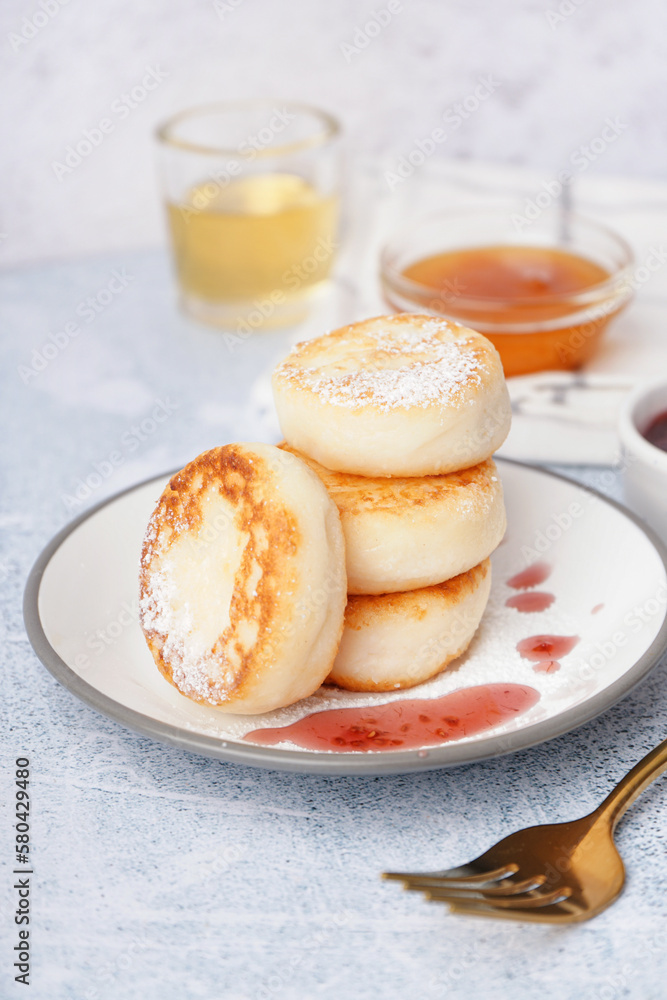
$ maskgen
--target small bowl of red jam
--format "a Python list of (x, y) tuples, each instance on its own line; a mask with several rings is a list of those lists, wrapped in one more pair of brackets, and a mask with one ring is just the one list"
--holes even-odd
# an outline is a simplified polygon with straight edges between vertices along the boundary
[(622, 449), (621, 469), (623, 478), (626, 502), (667, 542), (667, 377), (659, 382), (640, 386), (627, 399), (622, 409), (619, 422), (619, 431)]
[(545, 210), (531, 222), (509, 207), (452, 211), (424, 219), (396, 234), (382, 252), (380, 274), (385, 301), (396, 311), (422, 312), (445, 317), (472, 328), (488, 337), (499, 351), (507, 377), (543, 370), (580, 369), (594, 354), (608, 324), (626, 306), (633, 294), (633, 253), (624, 239), (606, 226), (555, 206)]

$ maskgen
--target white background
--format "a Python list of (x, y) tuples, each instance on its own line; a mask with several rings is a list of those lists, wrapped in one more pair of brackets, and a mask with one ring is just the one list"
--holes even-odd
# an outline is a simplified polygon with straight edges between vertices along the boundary
[[(215, 0), (68, 0), (4, 0), (0, 14), (3, 75), (0, 133), (3, 153), (0, 262), (9, 265), (116, 249), (158, 245), (165, 237), (157, 189), (152, 138), (154, 126), (173, 112), (199, 101), (266, 95), (320, 104), (342, 117), (353, 156), (384, 154), (395, 159), (443, 123), (443, 114), (490, 75), (501, 85), (439, 148), (437, 155), (537, 167), (551, 176), (564, 166), (575, 149), (598, 136), (608, 117), (628, 125), (588, 171), (660, 179), (667, 177), (667, 88), (665, 84), (665, 35), (667, 8), (660, 0), (511, 0), (402, 0), (401, 9), (364, 48), (347, 49), (386, 0)], [(58, 180), (52, 165), (105, 116), (114, 120), (114, 130), (75, 170)], [(149, 67), (166, 76), (161, 84), (124, 118), (110, 111), (114, 102), (140, 84)]]

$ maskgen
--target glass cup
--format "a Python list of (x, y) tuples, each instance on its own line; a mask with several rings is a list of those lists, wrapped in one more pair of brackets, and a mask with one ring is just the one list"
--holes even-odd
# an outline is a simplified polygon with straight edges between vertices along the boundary
[[(393, 237), (381, 255), (381, 279), (385, 300), (396, 311), (423, 312), (443, 316), (477, 330), (491, 340), (499, 351), (507, 377), (543, 370), (579, 368), (592, 357), (609, 322), (622, 311), (632, 296), (633, 255), (625, 240), (605, 226), (571, 212), (566, 215), (556, 206), (544, 212), (524, 230), (517, 231), (511, 207), (450, 211), (417, 221)], [(489, 253), (497, 257), (500, 252), (510, 271), (507, 284), (491, 290), (478, 290), (486, 279)], [(535, 291), (509, 291), (517, 268), (525, 287), (534, 286)], [(568, 265), (560, 290), (552, 283), (556, 265), (561, 270)], [(474, 288), (469, 284), (473, 265), (476, 269)]]
[(308, 301), (328, 278), (337, 246), (341, 168), (338, 122), (328, 113), (305, 105), (263, 100), (207, 104), (177, 114), (158, 129), (159, 163), (182, 307), (197, 320), (246, 335), (256, 329), (290, 326), (301, 321), (308, 313)]

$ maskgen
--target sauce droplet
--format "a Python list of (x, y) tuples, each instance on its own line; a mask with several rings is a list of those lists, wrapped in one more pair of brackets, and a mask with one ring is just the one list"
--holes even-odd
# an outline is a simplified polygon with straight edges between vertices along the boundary
[(538, 591), (529, 591), (514, 595), (507, 599), (506, 606), (514, 608), (520, 612), (529, 613), (534, 613), (543, 611), (549, 608), (555, 599), (554, 595), (550, 593)]
[(601, 610), (604, 608), (604, 603), (599, 603), (601, 604), (598, 604), (592, 609), (591, 614), (595, 615), (596, 614)]
[(571, 652), (575, 645), (580, 641), (578, 636), (537, 635), (521, 640), (517, 645), (517, 649), (522, 657), (533, 661), (542, 662), (549, 660), (557, 660)]
[(284, 727), (255, 729), (244, 736), (245, 741), (267, 746), (283, 742), (291, 742), (305, 749), (344, 752), (395, 751), (434, 746), (487, 731), (526, 711), (540, 699), (539, 691), (525, 685), (497, 683), (466, 688), (435, 699), (406, 699), (364, 708), (339, 708), (314, 713)]
[(537, 586), (543, 583), (550, 575), (552, 571), (552, 567), (546, 562), (538, 562), (531, 565), (508, 580), (507, 584), (514, 589), (525, 589)]
[(535, 672), (553, 673), (561, 669), (561, 665), (559, 661), (555, 660), (543, 660), (534, 664), (533, 668)]

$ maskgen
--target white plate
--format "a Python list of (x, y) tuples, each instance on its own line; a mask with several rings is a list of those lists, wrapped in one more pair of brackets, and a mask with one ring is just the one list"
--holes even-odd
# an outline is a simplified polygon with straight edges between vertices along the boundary
[[(459, 764), (527, 747), (561, 734), (596, 716), (621, 698), (651, 670), (667, 647), (667, 565), (665, 548), (630, 512), (595, 492), (546, 471), (500, 460), (509, 525), (506, 538), (493, 557), (493, 583), (489, 606), (472, 645), (456, 665), (433, 680), (403, 693), (361, 695), (327, 687), (290, 708), (253, 718), (234, 716), (192, 702), (179, 694), (157, 671), (142, 635), (137, 616), (138, 562), (145, 525), (168, 477), (137, 485), (82, 515), (52, 540), (35, 564), (26, 587), (24, 610), (27, 631), (36, 653), (53, 675), (80, 699), (124, 725), (162, 741), (205, 755), (270, 768), (332, 774), (396, 773)], [(256, 728), (280, 726), (322, 709), (385, 704), (406, 698), (434, 698), (468, 687), (495, 682), (527, 685), (539, 691), (539, 701), (525, 712), (485, 732), (411, 750), (357, 751), (307, 751), (287, 742), (267, 747), (243, 741), (243, 735)], [(551, 592), (556, 599), (548, 611), (526, 614), (505, 605), (508, 597), (517, 593), (506, 581), (535, 560), (545, 560), (553, 567), (550, 577), (539, 589)], [(542, 634), (577, 635), (580, 642), (562, 660), (559, 672), (539, 673), (515, 648), (519, 639)]]

